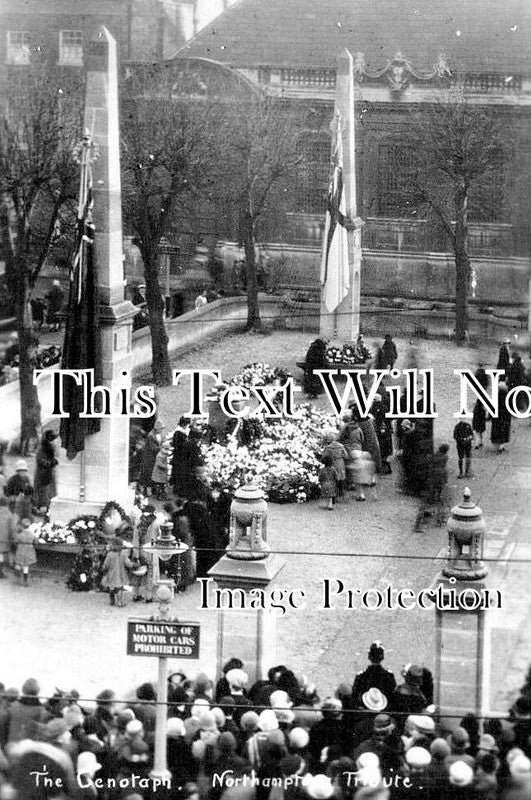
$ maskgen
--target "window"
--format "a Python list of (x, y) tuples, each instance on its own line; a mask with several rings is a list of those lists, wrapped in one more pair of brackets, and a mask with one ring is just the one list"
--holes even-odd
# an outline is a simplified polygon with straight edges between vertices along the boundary
[(7, 36), (7, 63), (17, 65), (28, 65), (30, 62), (30, 31), (8, 31)]
[(301, 146), (303, 157), (300, 172), (297, 211), (309, 213), (324, 214), (326, 207), (326, 201), (328, 190), (331, 154), (330, 138), (314, 138), (303, 139)]
[(378, 215), (383, 217), (406, 218), (416, 215), (418, 204), (415, 196), (414, 179), (416, 172), (416, 157), (414, 147), (400, 144), (381, 144), (378, 149), (377, 195), (378, 199)]
[(59, 60), (59, 65), (83, 66), (83, 32), (74, 30), (61, 30), (60, 35)]

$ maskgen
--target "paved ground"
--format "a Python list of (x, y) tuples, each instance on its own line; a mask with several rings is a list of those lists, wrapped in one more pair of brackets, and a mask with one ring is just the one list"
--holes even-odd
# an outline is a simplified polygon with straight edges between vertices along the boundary
[[(412, 532), (417, 502), (397, 491), (395, 475), (381, 479), (377, 501), (339, 505), (331, 515), (316, 503), (293, 506), (269, 506), (269, 539), (273, 549), (285, 551), (286, 564), (276, 581), (279, 588), (304, 590), (307, 595), (307, 609), (289, 612), (277, 622), (278, 640), (275, 658), (310, 676), (324, 693), (332, 690), (341, 679), (350, 682), (355, 671), (364, 665), (367, 644), (376, 637), (386, 645), (388, 666), (395, 671), (412, 659), (434, 668), (434, 620), (432, 611), (346, 611), (338, 600), (335, 612), (322, 611), (322, 579), (342, 580), (347, 588), (427, 588), (438, 573), (446, 540), (445, 528), (430, 528), (421, 533)], [(0, 633), (0, 680), (18, 686), (28, 674), (40, 675), (45, 691), (75, 686), (88, 696), (105, 684), (117, 689), (157, 675), (154, 660), (125, 656), (125, 622), (132, 608), (110, 609), (105, 594), (71, 594), (64, 586), (64, 569), (44, 563), (28, 589), (17, 586), (11, 577), (0, 585), (3, 624)], [(531, 657), (529, 630), (524, 628), (529, 606), (529, 563), (517, 563), (516, 559), (531, 559), (531, 470), (528, 466), (531, 449), (531, 428), (525, 420), (515, 422), (512, 447), (504, 454), (495, 455), (489, 447), (475, 453), (474, 478), (470, 483), (474, 498), (482, 506), (488, 527), (486, 557), (503, 560), (491, 565), (490, 580), (502, 588), (505, 608), (494, 617), (492, 707), (504, 709), (522, 682)], [(219, 368), (228, 377), (249, 361), (261, 360), (288, 367), (298, 377), (295, 361), (302, 358), (311, 338), (306, 334), (284, 332), (266, 336), (236, 335), (226, 337), (178, 358), (175, 365), (184, 368)], [(493, 361), (492, 354), (458, 349), (444, 341), (419, 344), (418, 364), (435, 368), (435, 398), (439, 415), (435, 428), (437, 441), (450, 440), (458, 398), (458, 384), (452, 373), (454, 367), (475, 366), (479, 360)], [(177, 605), (180, 618), (201, 621), (203, 634), (201, 666), (213, 673), (217, 612), (198, 610), (199, 590), (196, 586), (178, 597)], [(159, 391), (160, 414), (171, 427), (188, 407), (186, 386)], [(457, 480), (452, 447), (451, 493), (453, 502), (460, 498), (463, 482)], [(409, 359), (407, 342), (398, 342), (402, 364)], [(191, 675), (197, 670), (194, 662), (182, 663)], [(317, 552), (321, 555), (301, 555), (301, 551)], [(321, 397), (318, 404), (324, 408), (328, 402)]]

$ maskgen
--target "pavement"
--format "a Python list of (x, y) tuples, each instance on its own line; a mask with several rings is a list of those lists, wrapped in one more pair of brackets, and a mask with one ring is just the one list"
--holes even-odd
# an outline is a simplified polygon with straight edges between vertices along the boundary
[[(344, 593), (336, 598), (333, 612), (323, 609), (323, 581), (328, 580), (334, 589), (341, 580), (346, 590), (384, 589), (388, 586), (418, 590), (429, 587), (440, 571), (447, 543), (446, 527), (427, 527), (420, 532), (414, 530), (418, 501), (398, 491), (396, 468), (392, 476), (383, 476), (375, 500), (339, 504), (331, 515), (316, 503), (280, 506), (269, 503), (268, 528), (269, 544), (286, 562), (274, 585), (286, 592), (302, 589), (306, 595), (306, 608), (296, 611), (290, 609), (277, 620), (277, 647), (273, 659), (309, 676), (325, 697), (342, 681), (351, 682), (356, 671), (365, 666), (368, 642), (380, 638), (386, 647), (386, 665), (396, 673), (406, 662), (417, 661), (434, 670), (435, 623), (433, 611), (354, 610), (347, 607)], [(156, 677), (156, 660), (125, 655), (125, 623), (128, 616), (149, 613), (152, 606), (111, 608), (104, 593), (71, 593), (64, 586), (67, 569), (61, 557), (42, 559), (26, 590), (11, 576), (0, 584), (3, 624), (0, 633), (0, 680), (17, 686), (31, 673), (40, 678), (44, 691), (74, 686), (89, 698), (106, 685), (119, 690)], [(488, 580), (502, 591), (503, 609), (492, 614), (491, 710), (506, 711), (523, 683), (531, 660), (530, 602), (529, 585), (531, 554), (531, 471), (531, 428), (527, 420), (514, 420), (512, 442), (505, 453), (495, 454), (487, 439), (484, 449), (474, 452), (473, 477), (468, 483), (487, 523), (485, 555), (490, 569)], [(179, 360), (180, 369), (219, 367), (227, 377), (248, 362), (261, 360), (287, 367), (298, 377), (295, 365), (309, 344), (308, 334), (280, 332), (268, 337), (238, 335), (228, 336), (185, 354)], [(436, 384), (435, 396), (439, 417), (435, 423), (436, 441), (450, 441), (459, 396), (453, 367), (475, 367), (479, 359), (492, 364), (492, 353), (457, 348), (446, 341), (422, 342), (417, 355), (420, 365), (434, 367)], [(175, 600), (180, 620), (199, 621), (203, 629), (200, 667), (196, 662), (172, 661), (170, 667), (181, 667), (191, 676), (202, 669), (214, 675), (217, 611), (199, 609), (199, 586), (193, 586)], [(159, 392), (159, 409), (169, 428), (187, 408), (187, 391), (170, 387)], [(465, 482), (457, 479), (455, 452), (452, 444), (448, 509), (460, 499)], [(397, 341), (403, 364), (409, 358), (407, 341)], [(318, 405), (326, 407), (328, 402), (320, 397)]]

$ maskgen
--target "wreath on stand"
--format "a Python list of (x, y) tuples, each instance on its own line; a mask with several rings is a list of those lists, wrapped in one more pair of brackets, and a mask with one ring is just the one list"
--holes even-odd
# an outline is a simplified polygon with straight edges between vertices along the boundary
[(67, 587), (74, 591), (89, 591), (100, 587), (102, 575), (102, 566), (106, 555), (110, 548), (110, 542), (118, 530), (130, 525), (130, 519), (123, 508), (114, 501), (109, 501), (102, 510), (99, 516), (91, 515), (80, 515), (69, 522), (67, 527), (81, 548), (81, 552), (75, 560), (66, 582)]

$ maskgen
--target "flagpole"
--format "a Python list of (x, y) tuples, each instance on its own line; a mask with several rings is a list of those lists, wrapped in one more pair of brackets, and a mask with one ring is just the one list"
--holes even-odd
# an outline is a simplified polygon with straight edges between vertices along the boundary
[[(81, 144), (80, 163), (80, 183), (78, 199), (78, 225), (82, 224), (86, 210), (88, 183), (88, 159), (90, 144), (90, 136), (87, 129), (82, 138)], [(86, 497), (86, 465), (85, 452), (83, 448), (80, 453), (79, 501), (84, 504)], [(78, 274), (77, 300), (79, 303), (81, 299), (83, 268), (83, 263), (78, 264)], [(82, 243), (80, 249), (79, 258), (83, 260), (84, 243)]]

